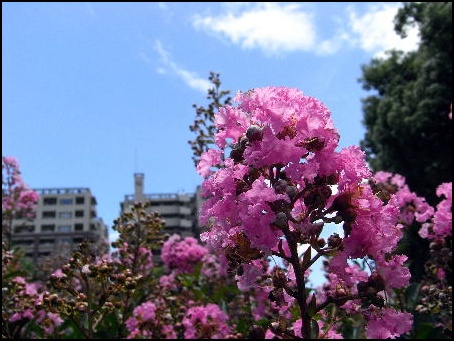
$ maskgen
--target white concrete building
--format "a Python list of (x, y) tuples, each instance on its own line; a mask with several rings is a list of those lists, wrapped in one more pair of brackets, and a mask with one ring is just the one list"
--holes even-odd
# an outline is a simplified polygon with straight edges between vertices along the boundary
[(160, 214), (161, 218), (165, 220), (165, 226), (163, 233), (173, 234), (175, 233), (181, 235), (182, 237), (191, 236), (198, 239), (200, 234), (200, 229), (198, 223), (197, 214), (200, 203), (200, 197), (195, 193), (174, 193), (144, 194), (144, 173), (134, 173), (134, 194), (125, 195), (124, 201), (120, 203), (122, 213), (127, 211), (133, 203), (138, 201), (143, 202), (151, 202), (150, 210), (154, 211)]
[(104, 223), (102, 219), (98, 217), (96, 208), (97, 204), (96, 199), (88, 188), (46, 188), (44, 189), (34, 189), (40, 196), (36, 209), (36, 217), (31, 221), (20, 219), (13, 220), (11, 240), (13, 245), (20, 246), (23, 250), (26, 257), (32, 260), (35, 265), (43, 259), (56, 253), (66, 252), (68, 256), (84, 239), (100, 245), (101, 250), (108, 250), (105, 246), (108, 241), (108, 228)]

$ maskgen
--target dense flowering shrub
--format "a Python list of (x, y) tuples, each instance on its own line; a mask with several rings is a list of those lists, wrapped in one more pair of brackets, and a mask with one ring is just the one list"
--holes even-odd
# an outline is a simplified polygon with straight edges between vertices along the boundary
[(395, 201), (400, 210), (399, 223), (409, 226), (415, 222), (419, 223), (419, 235), (430, 241), (429, 250), (429, 257), (425, 265), (425, 276), (421, 283), (417, 283), (408, 292), (412, 292), (417, 287), (420, 292), (420, 300), (416, 304), (413, 312), (422, 316), (439, 329), (446, 335), (452, 334), (452, 183), (443, 183), (438, 186), (435, 193), (441, 198), (435, 209), (427, 204), (424, 198), (419, 197), (414, 193), (410, 191), (403, 176), (386, 172), (377, 172), (371, 180), (374, 188), (379, 195), (391, 201)]
[[(158, 214), (149, 210), (149, 203), (137, 203), (114, 222), (114, 229), (120, 233), (111, 253), (99, 254), (90, 244), (82, 243), (69, 259), (45, 281), (33, 281), (21, 267), (21, 254), (7, 243), (2, 242), (2, 338), (172, 339), (307, 338), (333, 339), (344, 338), (394, 338), (427, 336), (429, 332), (415, 333), (414, 316), (427, 315), (431, 324), (449, 336), (452, 330), (452, 183), (442, 183), (436, 191), (441, 200), (435, 208), (409, 190), (402, 176), (385, 172), (371, 173), (364, 161), (364, 155), (356, 146), (338, 150), (338, 135), (327, 108), (319, 101), (291, 88), (268, 87), (237, 94), (235, 100), (238, 105), (221, 107), (215, 118), (217, 147), (202, 154), (197, 169), (206, 178), (202, 186), (205, 198), (199, 220), (208, 228), (201, 236), (204, 245), (192, 237), (166, 236), (161, 233), (164, 222)], [(396, 251), (403, 229), (411, 224), (419, 224), (421, 236), (430, 241), (430, 260), (426, 263), (427, 277), (422, 283), (409, 285), (407, 258)], [(12, 214), (30, 215), (36, 198), (34, 194), (18, 195), (27, 189), (18, 176), (18, 164), (6, 158), (3, 195), (3, 231), (11, 231)], [(311, 288), (308, 279), (313, 264), (323, 258), (327, 281), (320, 288)]]
[[(329, 111), (321, 102), (295, 89), (283, 87), (266, 87), (238, 93), (234, 100), (239, 105), (221, 107), (215, 117), (216, 131), (215, 140), (217, 147), (202, 154), (197, 171), (206, 178), (201, 188), (206, 199), (200, 213), (200, 222), (210, 228), (200, 237), (214, 249), (223, 251), (232, 264), (243, 267), (238, 282), (240, 288), (264, 271), (255, 262), (265, 257), (276, 256), (288, 262), (293, 275), (286, 274), (273, 281), (272, 290), (283, 290), (289, 297), (282, 297), (281, 306), (298, 306), (298, 316), (303, 320), (300, 332), (292, 331), (290, 326), (280, 327), (272, 332), (282, 335), (299, 333), (305, 338), (317, 335), (318, 326), (313, 317), (329, 303), (352, 300), (360, 307), (368, 323), (366, 327), (367, 335), (377, 335), (381, 320), (389, 330), (392, 319), (373, 318), (387, 311), (386, 295), (391, 295), (394, 289), (403, 287), (409, 283), (410, 272), (405, 266), (406, 256), (393, 254), (402, 233), (398, 223), (399, 209), (394, 202), (384, 203), (364, 180), (372, 176), (358, 147), (349, 147), (337, 151), (339, 136), (331, 119)], [(356, 286), (357, 292), (343, 291), (327, 297), (327, 301), (318, 303), (315, 296), (307, 297), (304, 272), (321, 256), (330, 257), (329, 271), (336, 276), (345, 288)], [(350, 276), (348, 260), (360, 258), (368, 261), (370, 274), (367, 280), (360, 281)], [(395, 337), (408, 331), (411, 325), (411, 315), (402, 311), (399, 315), (399, 327), (389, 335)], [(327, 223), (343, 224), (343, 236), (334, 233), (326, 240), (319, 237)], [(304, 254), (301, 260), (298, 250), (304, 244), (312, 246)], [(316, 252), (312, 258), (311, 250)]]

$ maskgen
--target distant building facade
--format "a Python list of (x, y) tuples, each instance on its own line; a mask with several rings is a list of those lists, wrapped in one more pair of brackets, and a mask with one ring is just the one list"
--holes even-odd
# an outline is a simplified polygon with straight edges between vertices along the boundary
[(200, 233), (200, 228), (198, 222), (198, 211), (201, 201), (200, 195), (197, 193), (188, 194), (184, 193), (144, 194), (144, 173), (134, 173), (134, 194), (125, 195), (124, 201), (120, 203), (121, 213), (127, 212), (135, 202), (151, 202), (150, 210), (157, 212), (165, 222), (165, 226), (162, 232), (170, 235), (174, 234), (178, 234), (183, 237), (191, 236), (199, 239)]
[(47, 188), (43, 189), (34, 189), (40, 196), (35, 210), (36, 215), (33, 220), (13, 219), (11, 240), (13, 245), (19, 246), (23, 249), (25, 257), (31, 260), (35, 265), (39, 265), (41, 261), (56, 254), (60, 256), (70, 256), (71, 252), (83, 241), (91, 241), (98, 247), (100, 252), (108, 252), (108, 228), (97, 214), (97, 201), (88, 188)]

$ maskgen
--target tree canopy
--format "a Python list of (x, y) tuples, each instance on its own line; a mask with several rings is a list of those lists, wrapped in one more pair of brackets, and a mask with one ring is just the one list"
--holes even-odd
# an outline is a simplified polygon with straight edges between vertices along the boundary
[(418, 50), (408, 53), (396, 50), (388, 51), (387, 58), (373, 58), (369, 65), (362, 65), (363, 77), (359, 80), (365, 90), (375, 90), (373, 94), (363, 99), (364, 123), (367, 131), (360, 145), (366, 153), (369, 164), (374, 171), (382, 170), (400, 174), (406, 177), (408, 186), (419, 195), (425, 197), (431, 205), (436, 203), (435, 189), (442, 182), (452, 181), (452, 121), (448, 116), (452, 100), (452, 2), (411, 2), (404, 5), (395, 17), (395, 30), (401, 37), (405, 37), (408, 29), (415, 25), (419, 28), (420, 42)]

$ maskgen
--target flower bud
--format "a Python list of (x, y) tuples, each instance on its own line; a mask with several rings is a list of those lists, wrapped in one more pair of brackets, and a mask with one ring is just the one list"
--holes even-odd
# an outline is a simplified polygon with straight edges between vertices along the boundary
[(286, 228), (288, 225), (288, 221), (286, 213), (282, 212), (277, 212), (276, 216), (275, 217), (272, 221), (272, 225), (276, 226), (280, 228)]
[(342, 241), (342, 238), (336, 233), (335, 233), (329, 237), (328, 240), (328, 246), (331, 248), (336, 248), (341, 245)]
[(326, 245), (326, 241), (322, 238), (318, 238), (320, 239), (317, 239), (317, 246), (321, 248), (322, 248)]
[(255, 325), (253, 326), (251, 326), (248, 336), (249, 339), (265, 339), (265, 331), (261, 326)]
[(288, 195), (291, 200), (298, 194), (298, 190), (296, 186), (286, 186), (285, 191), (287, 195)]
[(235, 163), (239, 163), (239, 162), (243, 161), (243, 157), (244, 149), (234, 148), (236, 149), (232, 149), (232, 151), (230, 153), (230, 158), (234, 160)]
[(263, 132), (262, 128), (256, 125), (252, 125), (250, 126), (249, 126), (246, 132), (246, 137), (247, 137), (249, 141), (261, 141), (263, 137)]
[(368, 280), (368, 284), (373, 287), (377, 290), (377, 292), (385, 290), (385, 282), (383, 278), (379, 273), (375, 272), (371, 274)]
[(287, 280), (287, 279), (284, 273), (281, 269), (277, 269), (273, 272), (272, 276), (273, 284), (275, 288), (284, 288), (286, 284)]
[(314, 137), (312, 138), (307, 138), (303, 140), (305, 141), (300, 142), (298, 145), (303, 147), (307, 149), (310, 152), (314, 152), (319, 151), (324, 148), (325, 144), (325, 141), (322, 139), (317, 138), (319, 137)]

